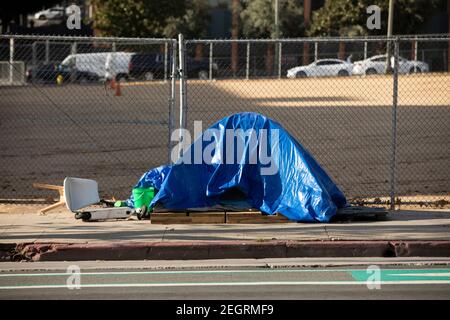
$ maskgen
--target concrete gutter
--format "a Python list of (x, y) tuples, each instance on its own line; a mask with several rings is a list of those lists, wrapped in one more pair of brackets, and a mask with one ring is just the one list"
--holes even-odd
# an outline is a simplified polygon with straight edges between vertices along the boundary
[(0, 245), (0, 261), (77, 261), (100, 260), (110, 261), (117, 260), (195, 260), (218, 259), (243, 259), (329, 257), (450, 257), (450, 241), (424, 241), (420, 240), (402, 241), (394, 241), (254, 241), (206, 241), (184, 242), (140, 242), (102, 243), (24, 243), (13, 245)]

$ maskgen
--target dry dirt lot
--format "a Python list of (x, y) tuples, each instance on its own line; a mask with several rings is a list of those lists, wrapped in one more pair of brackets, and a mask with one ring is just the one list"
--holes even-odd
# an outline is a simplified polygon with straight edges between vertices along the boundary
[[(170, 82), (130, 83), (122, 87), (122, 96), (118, 97), (102, 85), (85, 85), (0, 87), (0, 198), (45, 197), (49, 193), (32, 189), (31, 184), (35, 181), (60, 184), (66, 175), (98, 179), (103, 195), (127, 196), (132, 186), (144, 171), (168, 162)], [(249, 111), (262, 113), (278, 121), (313, 154), (331, 175), (349, 198), (360, 197), (380, 197), (389, 195), (390, 177), (392, 118), (392, 76), (355, 77), (343, 78), (291, 79), (188, 81), (188, 124), (191, 129), (194, 120), (204, 120), (203, 128), (231, 113)], [(397, 120), (396, 168), (397, 189), (398, 195), (448, 195), (450, 188), (450, 74), (445, 74), (400, 75)], [(178, 124), (178, 100), (173, 117)]]

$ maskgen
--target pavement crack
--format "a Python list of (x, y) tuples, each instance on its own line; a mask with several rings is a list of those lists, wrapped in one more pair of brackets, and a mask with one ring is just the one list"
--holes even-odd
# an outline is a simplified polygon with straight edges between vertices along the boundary
[(164, 230), (161, 240), (162, 243), (164, 240), (165, 235), (167, 231), (173, 231), (176, 229), (172, 228), (166, 227)]

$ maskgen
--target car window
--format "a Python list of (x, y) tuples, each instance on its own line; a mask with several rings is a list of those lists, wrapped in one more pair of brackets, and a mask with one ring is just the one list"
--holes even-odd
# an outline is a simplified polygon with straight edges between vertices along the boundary
[(70, 67), (66, 65), (60, 65), (58, 68), (59, 71), (64, 72), (68, 72), (70, 71)]
[(142, 64), (157, 61), (157, 56), (153, 54), (136, 54), (132, 56), (132, 59), (133, 63)]
[(371, 61), (378, 62), (385, 62), (386, 61), (386, 57), (379, 57), (374, 59)]
[(325, 61), (321, 61), (316, 64), (318, 65), (332, 65), (339, 64), (340, 62), (332, 60), (323, 60)]

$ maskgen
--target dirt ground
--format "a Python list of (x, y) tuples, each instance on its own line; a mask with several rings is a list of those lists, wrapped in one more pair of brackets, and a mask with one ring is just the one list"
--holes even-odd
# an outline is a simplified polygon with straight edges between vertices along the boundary
[[(35, 190), (30, 186), (34, 182), (61, 184), (65, 176), (74, 176), (98, 179), (103, 196), (126, 197), (141, 174), (151, 168), (168, 162), (170, 82), (132, 83), (122, 86), (121, 97), (114, 96), (113, 91), (101, 85), (87, 85), (0, 87), (0, 199), (45, 198), (50, 192)], [(187, 88), (188, 112), (188, 127), (192, 129), (194, 120), (203, 120), (203, 130), (217, 120), (236, 112), (252, 111), (261, 113), (278, 121), (315, 156), (349, 198), (386, 197), (390, 191), (392, 148), (392, 102), (393, 78), (384, 76), (301, 79), (229, 80), (207, 81), (189, 80)], [(402, 196), (430, 196), (437, 200), (450, 193), (450, 74), (399, 75), (396, 153), (396, 194)], [(178, 99), (174, 111), (174, 125), (178, 125)]]

